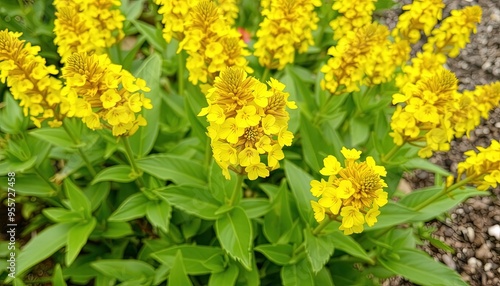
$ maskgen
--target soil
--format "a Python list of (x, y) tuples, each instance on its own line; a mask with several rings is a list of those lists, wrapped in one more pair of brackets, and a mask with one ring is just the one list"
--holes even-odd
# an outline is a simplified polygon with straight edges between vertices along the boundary
[[(489, 191), (488, 196), (470, 198), (449, 212), (445, 219), (431, 221), (426, 224), (436, 228), (434, 236), (454, 249), (454, 253), (450, 253), (425, 243), (422, 248), (437, 260), (447, 265), (458, 272), (466, 282), (473, 286), (480, 285), (500, 285), (500, 186)], [(474, 86), (491, 83), (500, 80), (500, 0), (445, 0), (446, 7), (443, 13), (443, 18), (447, 16), (452, 9), (459, 9), (471, 5), (480, 5), (483, 11), (482, 22), (478, 25), (477, 34), (473, 35), (470, 42), (457, 58), (451, 59), (447, 62), (447, 67), (455, 73), (460, 82), (460, 89), (474, 89)], [(458, 138), (453, 141), (449, 152), (436, 154), (432, 157), (431, 161), (456, 174), (457, 163), (464, 160), (464, 152), (472, 149), (476, 146), (489, 146), (492, 139), (500, 140), (500, 108), (498, 107), (490, 112), (489, 120), (482, 120), (481, 124), (467, 137)], [(404, 177), (412, 189), (433, 185), (434, 181), (433, 174), (418, 170)], [(400, 277), (386, 281), (385, 285), (415, 285)], [(396, 19), (398, 9), (389, 12), (388, 21)]]

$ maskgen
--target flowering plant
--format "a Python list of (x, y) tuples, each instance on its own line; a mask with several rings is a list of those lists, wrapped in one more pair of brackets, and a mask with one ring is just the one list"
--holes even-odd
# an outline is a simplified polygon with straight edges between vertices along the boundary
[[(438, 217), (470, 196), (483, 195), (500, 184), (500, 146), (497, 139), (488, 147), (467, 151), (456, 175), (426, 160), (438, 151), (448, 151), (454, 137), (468, 136), (500, 101), (500, 82), (478, 86), (473, 90), (459, 90), (457, 77), (445, 65), (447, 58), (456, 57), (476, 31), (482, 9), (472, 5), (443, 16), (442, 0), (417, 0), (401, 8), (389, 0), (326, 1), (310, 0), (262, 0), (258, 6), (253, 0), (52, 0), (41, 0), (0, 6), (0, 147), (1, 200), (8, 208), (10, 225), (17, 231), (9, 241), (0, 242), (0, 280), (17, 285), (39, 284), (72, 285), (373, 285), (398, 275), (420, 285), (467, 285), (458, 274), (416, 247), (421, 241), (443, 246), (422, 223)], [(435, 186), (404, 194), (397, 189), (404, 173), (420, 168), (435, 173)], [(388, 7), (400, 11), (399, 21), (392, 30), (375, 16)], [(2, 259), (6, 253), (15, 260)]]

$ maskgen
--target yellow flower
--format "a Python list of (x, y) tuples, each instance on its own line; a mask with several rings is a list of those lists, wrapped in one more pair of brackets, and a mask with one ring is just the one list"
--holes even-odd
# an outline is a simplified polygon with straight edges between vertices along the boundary
[(261, 3), (262, 7), (261, 13), (264, 19), (260, 24), (257, 34), (258, 40), (254, 45), (255, 51), (254, 55), (259, 58), (260, 65), (272, 69), (283, 69), (289, 63), (293, 63), (296, 49), (300, 53), (304, 53), (308, 48), (314, 44), (312, 33), (317, 27), (317, 23), (319, 19), (313, 8), (321, 6), (321, 2), (317, 0), (297, 0), (293, 1), (285, 0), (272, 0)]
[(46, 66), (45, 59), (38, 55), (40, 48), (24, 41), (18, 38), (23, 34), (11, 32), (6, 29), (0, 31), (0, 81), (7, 84), (14, 99), (20, 100), (19, 105), (23, 108), (24, 116), (29, 116), (32, 121), (37, 127), (41, 127), (41, 123), (45, 120), (48, 120), (48, 124), (53, 127), (57, 127), (61, 125), (61, 121), (67, 111), (67, 107), (68, 101), (65, 95), (61, 94), (62, 85), (61, 81), (51, 76), (58, 73), (54, 66)]
[(68, 57), (77, 52), (94, 52), (98, 54), (105, 54), (105, 48), (109, 48), (124, 36), (122, 29), (125, 18), (121, 13), (119, 7), (122, 2), (114, 0), (102, 0), (98, 1), (84, 0), (79, 1), (61, 0), (55, 0), (54, 5), (56, 9), (56, 19), (54, 22), (55, 43), (58, 47), (58, 52), (61, 57), (61, 62), (65, 63)]
[(66, 85), (62, 92), (68, 96), (69, 106), (68, 115), (81, 118), (88, 128), (95, 130), (105, 127), (111, 129), (114, 136), (129, 136), (136, 132), (139, 126), (146, 126), (146, 121), (141, 115), (135, 116), (143, 108), (152, 109), (151, 102), (140, 91), (150, 91), (142, 79), (137, 79), (117, 65), (112, 64), (107, 55), (101, 55), (82, 53), (75, 53), (67, 58), (62, 77), (66, 80)]
[(457, 180), (462, 179), (462, 175), (466, 175), (464, 179), (470, 180), (470, 183), (477, 185), (477, 190), (486, 190), (491, 187), (494, 188), (500, 183), (500, 142), (496, 140), (492, 140), (490, 145), (486, 148), (478, 146), (477, 148), (479, 152), (476, 152), (472, 150), (465, 152), (466, 157), (465, 161), (459, 163), (457, 167)]
[(311, 205), (314, 212), (314, 218), (319, 222), (323, 221), (325, 217), (325, 209), (316, 202), (315, 201), (311, 201)]
[[(287, 130), (289, 117), (286, 107), (291, 103), (288, 101), (289, 93), (283, 92), (284, 86), (280, 83), (273, 79), (267, 84), (271, 86), (270, 90), (263, 84), (253, 77), (249, 77), (243, 69), (236, 67), (231, 67), (221, 72), (219, 76), (215, 79), (213, 87), (206, 92), (206, 98), (209, 105), (197, 115), (202, 116), (206, 115), (210, 125), (207, 130), (210, 138), (215, 160), (226, 169), (230, 168), (241, 174), (248, 174), (250, 180), (254, 180), (258, 177), (267, 177), (271, 171), (279, 167), (279, 161), (285, 157), (281, 147), (292, 144), (293, 134)], [(261, 162), (261, 156), (268, 156), (262, 159), (266, 164)], [(266, 167), (266, 172), (261, 168)]]
[(355, 31), (360, 28), (371, 23), (372, 21), (372, 15), (375, 10), (375, 4), (376, 0), (336, 0), (331, 8), (341, 14), (335, 18), (330, 24), (334, 32), (334, 39), (339, 40), (351, 31)]
[[(314, 204), (315, 210), (315, 214), (320, 214), (323, 212), (331, 216), (342, 215), (342, 223), (340, 229), (347, 235), (354, 233), (358, 233), (362, 231), (364, 222), (371, 226), (376, 222), (376, 218), (380, 213), (377, 209), (387, 203), (388, 194), (382, 189), (388, 185), (380, 178), (387, 174), (384, 166), (377, 166), (373, 158), (368, 156), (366, 162), (358, 162), (361, 152), (357, 150), (343, 147), (341, 151), (345, 158), (345, 165), (343, 168), (336, 158), (331, 155), (324, 159), (325, 168), (322, 169), (322, 174), (329, 177), (327, 181), (321, 179), (321, 182), (315, 180), (311, 181), (311, 192), (315, 197), (319, 197), (318, 204)], [(323, 210), (318, 209), (322, 206)]]

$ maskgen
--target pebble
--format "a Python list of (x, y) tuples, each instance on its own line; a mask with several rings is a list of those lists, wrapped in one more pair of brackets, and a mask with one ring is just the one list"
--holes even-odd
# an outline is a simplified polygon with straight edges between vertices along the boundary
[(474, 241), (475, 235), (475, 233), (472, 227), (467, 227), (466, 232), (467, 230), (467, 235), (470, 242)]
[(451, 256), (447, 254), (443, 254), (442, 257), (442, 261), (450, 268), (454, 270), (456, 270), (456, 264), (453, 260)]
[(480, 259), (485, 260), (492, 257), (492, 254), (490, 249), (487, 244), (484, 244), (476, 251), (475, 256)]
[(496, 224), (488, 228), (488, 233), (489, 235), (494, 237), (498, 240), (500, 240), (500, 225)]
[(493, 263), (489, 263), (489, 262), (485, 264), (484, 267), (484, 271), (487, 272), (491, 270), (493, 265), (491, 264)]
[(467, 264), (472, 267), (474, 268), (478, 265), (479, 261), (474, 257), (470, 257), (472, 258), (469, 258)]

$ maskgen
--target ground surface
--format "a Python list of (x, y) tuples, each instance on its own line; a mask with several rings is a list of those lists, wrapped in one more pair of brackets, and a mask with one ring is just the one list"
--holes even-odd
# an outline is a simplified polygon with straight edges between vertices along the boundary
[[(490, 191), (490, 196), (471, 198), (450, 212), (447, 218), (443, 221), (432, 221), (427, 224), (436, 227), (435, 237), (449, 245), (454, 249), (454, 253), (448, 253), (431, 245), (424, 245), (423, 249), (437, 259), (455, 270), (471, 285), (500, 285), (500, 187)], [(442, 16), (448, 16), (450, 10), (472, 5), (480, 5), (483, 10), (483, 18), (481, 23), (478, 27), (478, 33), (471, 37), (471, 42), (461, 53), (459, 57), (448, 60), (448, 68), (457, 74), (461, 89), (473, 89), (475, 85), (485, 84), (500, 80), (500, 0), (444, 0), (447, 6)], [(437, 154), (430, 160), (455, 173), (458, 162), (464, 159), (463, 153), (475, 146), (489, 146), (492, 139), (500, 140), (500, 107), (491, 112), (489, 120), (483, 120), (480, 126), (471, 134), (470, 138), (464, 137), (453, 141), (449, 152)], [(434, 184), (433, 177), (422, 171), (418, 171), (405, 177), (413, 189)], [(388, 280), (387, 285), (414, 285), (400, 278)]]

